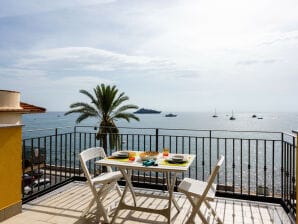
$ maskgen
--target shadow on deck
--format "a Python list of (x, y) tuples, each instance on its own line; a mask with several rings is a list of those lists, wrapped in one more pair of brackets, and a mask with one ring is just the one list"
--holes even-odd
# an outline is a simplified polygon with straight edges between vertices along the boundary
[[(25, 223), (36, 224), (97, 224), (95, 216), (95, 207), (87, 217), (81, 217), (82, 211), (88, 204), (92, 197), (89, 187), (83, 182), (73, 182), (23, 205), (23, 212), (3, 222), (3, 224), (21, 224)], [(270, 223), (291, 223), (283, 208), (278, 204), (273, 204), (223, 198), (217, 198), (212, 204), (216, 209), (217, 213), (225, 223), (265, 224)], [(163, 223), (167, 223), (167, 219), (160, 215), (134, 211), (121, 210), (115, 222), (120, 224), (129, 223), (152, 223), (156, 224)], [(165, 208), (167, 201), (157, 196), (167, 193), (161, 191), (138, 188), (138, 192), (156, 196), (154, 198), (141, 196), (137, 197), (138, 204), (144, 207), (157, 208)], [(190, 204), (184, 195), (179, 193), (175, 193), (178, 204), (183, 208), (179, 214), (176, 209), (172, 206), (172, 219), (171, 223), (178, 224), (185, 223), (190, 213)], [(105, 206), (115, 208), (119, 200), (118, 195), (112, 192), (106, 197)], [(127, 197), (126, 202), (132, 205), (132, 198)], [(203, 213), (207, 213), (206, 207), (202, 208)], [(211, 216), (210, 223), (216, 223)], [(201, 223), (197, 216), (196, 223)]]

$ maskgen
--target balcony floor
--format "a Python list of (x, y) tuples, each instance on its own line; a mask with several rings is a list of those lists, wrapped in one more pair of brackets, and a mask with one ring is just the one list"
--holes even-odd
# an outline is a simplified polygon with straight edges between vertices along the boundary
[[(85, 182), (74, 182), (67, 185), (28, 203), (23, 205), (23, 212), (3, 222), (2, 224), (21, 224), (25, 223), (36, 224), (90, 224), (97, 223), (95, 217), (95, 206), (91, 213), (84, 218), (80, 217), (83, 210), (91, 199), (91, 192)], [(260, 223), (264, 224), (271, 223), (291, 223), (287, 215), (281, 206), (277, 204), (273, 204), (223, 198), (217, 198), (212, 204), (216, 209), (217, 213), (225, 223), (235, 223), (256, 224)], [(153, 223), (155, 224), (168, 222), (165, 217), (159, 215), (126, 210), (121, 210), (115, 223)], [(172, 223), (178, 224), (185, 223), (189, 214), (190, 208), (190, 204), (182, 193), (175, 193), (179, 205), (183, 208), (180, 213), (176, 213), (176, 208), (172, 207)], [(165, 199), (158, 199), (158, 195), (165, 193), (159, 191), (144, 189), (138, 189), (139, 192), (156, 195), (156, 198), (149, 198), (142, 196), (137, 196), (138, 204), (145, 207), (156, 208), (163, 208), (166, 204)], [(106, 205), (115, 207), (117, 201), (119, 200), (117, 192), (111, 192), (105, 200)], [(132, 203), (132, 200), (128, 198), (127, 203)], [(196, 223), (201, 223), (197, 216)], [(206, 213), (205, 206), (201, 210)], [(217, 223), (211, 219), (209, 223)]]

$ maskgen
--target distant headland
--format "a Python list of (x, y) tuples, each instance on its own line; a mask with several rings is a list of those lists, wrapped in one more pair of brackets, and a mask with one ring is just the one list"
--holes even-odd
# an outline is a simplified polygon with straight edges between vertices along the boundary
[(160, 114), (161, 112), (162, 111), (158, 111), (150, 109), (149, 109), (142, 108), (134, 112), (136, 114)]

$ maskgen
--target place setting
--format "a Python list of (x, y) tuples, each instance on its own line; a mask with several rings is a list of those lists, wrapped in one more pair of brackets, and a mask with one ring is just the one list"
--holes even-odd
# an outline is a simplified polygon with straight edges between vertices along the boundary
[(170, 165), (179, 166), (183, 166), (187, 165), (189, 160), (188, 155), (178, 154), (169, 154), (169, 156), (163, 160), (161, 164), (164, 165)]

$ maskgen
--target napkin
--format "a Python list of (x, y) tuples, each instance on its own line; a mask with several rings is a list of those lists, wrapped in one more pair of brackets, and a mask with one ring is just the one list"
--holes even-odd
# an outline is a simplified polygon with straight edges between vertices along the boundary
[(149, 160), (147, 161), (143, 161), (143, 165), (146, 166), (157, 166), (158, 165), (155, 160)]

